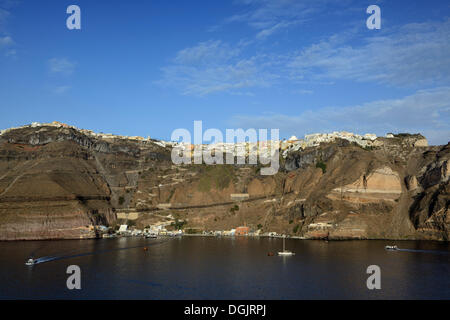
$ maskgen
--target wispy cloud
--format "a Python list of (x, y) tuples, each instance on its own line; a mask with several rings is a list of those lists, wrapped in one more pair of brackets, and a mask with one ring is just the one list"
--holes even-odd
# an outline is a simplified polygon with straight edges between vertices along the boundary
[(10, 12), (12, 8), (20, 4), (20, 1), (16, 0), (0, 0), (0, 33), (2, 33), (6, 32), (6, 26), (7, 22), (11, 16), (11, 12)]
[(209, 41), (200, 43), (196, 46), (184, 49), (178, 52), (172, 64), (166, 67), (162, 68), (163, 76), (157, 83), (164, 86), (173, 87), (181, 91), (185, 95), (191, 95), (202, 96), (216, 92), (225, 91), (236, 94), (242, 94), (241, 89), (256, 87), (264, 87), (268, 86), (278, 77), (267, 70), (268, 62), (267, 57), (260, 55), (245, 58), (240, 55), (241, 49), (246, 44), (241, 44), (234, 48), (227, 44), (220, 41)]
[(255, 55), (250, 55), (243, 42), (233, 46), (218, 40), (203, 42), (193, 47), (184, 49), (178, 52), (172, 64), (163, 69), (163, 78), (160, 83), (178, 88), (183, 94), (202, 95), (220, 91), (236, 92), (239, 88), (268, 87), (285, 82), (291, 83), (313, 83), (317, 84), (342, 80), (350, 80), (361, 82), (381, 83), (389, 86), (419, 88), (424, 85), (447, 85), (450, 79), (450, 18), (442, 22), (415, 23), (389, 29), (386, 28), (375, 36), (368, 36), (359, 29), (353, 28), (307, 46), (300, 50), (288, 52), (284, 54), (266, 54), (261, 52)]
[(57, 86), (51, 89), (52, 92), (57, 95), (61, 95), (67, 92), (71, 89), (71, 86), (65, 85), (61, 85), (63, 86)]
[(5, 28), (6, 22), (9, 16), (10, 16), (10, 12), (0, 7), (0, 32), (3, 32)]
[(0, 0), (0, 7), (7, 8), (5, 9), (11, 8), (19, 4), (20, 4), (21, 1), (17, 0)]
[(48, 64), (49, 70), (50, 72), (55, 74), (70, 75), (74, 72), (76, 65), (76, 63), (66, 58), (53, 58), (49, 60), (48, 59)]
[(279, 128), (283, 134), (302, 136), (309, 133), (318, 132), (328, 132), (340, 130), (362, 133), (375, 133), (379, 135), (383, 135), (388, 132), (406, 132), (415, 133), (419, 132), (425, 135), (432, 144), (445, 144), (450, 141), (450, 87), (441, 87), (436, 89), (420, 90), (413, 94), (399, 99), (379, 100), (359, 105), (343, 107), (330, 107), (314, 110), (308, 110), (296, 116), (281, 114), (274, 114), (257, 116), (253, 115), (239, 115), (230, 120), (233, 126), (245, 128)]
[(263, 29), (257, 33), (256, 38), (259, 39), (264, 39), (281, 30), (300, 23), (302, 21), (294, 21), (290, 22), (286, 21), (282, 21), (274, 25), (267, 28)]
[(305, 89), (295, 89), (297, 90), (293, 90), (292, 93), (296, 94), (305, 95), (310, 95), (314, 93), (314, 91), (313, 90)]
[(11, 13), (4, 8), (9, 8), (12, 4), (3, 0), (1, 0), (0, 3), (0, 53), (4, 53), (4, 56), (9, 57), (16, 57), (16, 50), (11, 48), (16, 44), (11, 36), (7, 31), (7, 23), (11, 15)]
[(10, 49), (6, 51), (5, 54), (6, 57), (16, 57), (17, 51), (14, 49)]
[(194, 65), (205, 64), (215, 64), (227, 61), (236, 56), (240, 53), (240, 49), (236, 47), (231, 47), (230, 45), (219, 40), (209, 40), (211, 41), (202, 42), (197, 45), (192, 47), (186, 48), (178, 52), (174, 60), (175, 63), (182, 64), (190, 64)]
[[(293, 26), (308, 22), (313, 14), (323, 11), (327, 8), (327, 4), (332, 3), (343, 8), (353, 0), (343, 0), (338, 2), (331, 0), (237, 0), (233, 2), (241, 8), (241, 12), (226, 18), (221, 24), (224, 25), (234, 23), (242, 23), (247, 25), (256, 31), (256, 39), (264, 39), (276, 33)], [(220, 28), (220, 24), (209, 28), (209, 31), (214, 31)]]
[(4, 56), (12, 58), (16, 57), (16, 53), (17, 53), (14, 47), (15, 44), (13, 39), (9, 36), (0, 36), (0, 53), (2, 53), (5, 55)]
[(10, 36), (3, 36), (5, 37), (0, 37), (0, 49), (5, 47), (10, 46), (14, 44), (14, 42)]
[(449, 19), (443, 22), (417, 23), (383, 31), (379, 35), (364, 39), (357, 44), (350, 44), (358, 35), (354, 35), (348, 39), (335, 35), (326, 40), (314, 44), (302, 50), (294, 56), (289, 66), (292, 74), (301, 75), (303, 79), (348, 79), (363, 82), (375, 82), (398, 86), (413, 86), (437, 83), (450, 80), (450, 21)]

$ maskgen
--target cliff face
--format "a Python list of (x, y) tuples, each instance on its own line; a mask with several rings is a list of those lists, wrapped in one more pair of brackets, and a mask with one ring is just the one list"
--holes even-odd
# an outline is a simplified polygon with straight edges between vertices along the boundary
[(409, 210), (411, 219), (415, 227), (428, 237), (439, 238), (449, 241), (450, 229), (450, 215), (448, 211), (450, 200), (450, 165), (449, 160), (450, 148), (450, 144), (448, 144), (437, 152), (430, 152), (426, 156), (431, 159), (431, 162), (425, 162), (419, 169), (417, 175), (408, 176), (406, 181), (409, 192), (413, 199), (413, 203)]
[(220, 230), (229, 229), (245, 224), (252, 228), (312, 238), (349, 239), (384, 238), (397, 239), (427, 239), (448, 240), (450, 227), (449, 208), (450, 145), (427, 148), (425, 139), (419, 135), (401, 135), (390, 138), (377, 138), (369, 149), (339, 139), (300, 151), (290, 151), (285, 159), (281, 158), (281, 170), (275, 176), (260, 176), (259, 166), (197, 165), (174, 166), (169, 158), (171, 150), (152, 140), (144, 141), (94, 136), (72, 128), (41, 126), (21, 128), (4, 132), (0, 137), (0, 240), (71, 238), (90, 238), (96, 236), (94, 225), (113, 225), (124, 222), (142, 227), (158, 221), (165, 221), (171, 216), (187, 222), (185, 228), (205, 230)]
[(140, 162), (150, 165), (154, 159), (167, 157), (166, 151), (160, 152), (153, 146), (147, 148), (136, 143), (109, 142), (101, 139), (93, 139), (73, 129), (49, 127), (16, 129), (0, 137), (0, 240), (65, 239), (96, 237), (96, 231), (92, 226), (112, 224), (116, 221), (115, 207), (118, 202), (118, 193), (129, 183), (125, 170), (138, 168)]

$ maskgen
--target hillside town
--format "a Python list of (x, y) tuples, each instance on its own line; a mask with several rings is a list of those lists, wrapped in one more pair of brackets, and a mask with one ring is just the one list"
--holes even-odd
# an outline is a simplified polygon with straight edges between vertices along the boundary
[[(358, 145), (363, 148), (376, 146), (377, 135), (369, 133), (362, 135), (344, 131), (340, 132), (336, 132), (329, 133), (317, 133), (305, 135), (303, 139), (300, 139), (295, 136), (279, 141), (275, 141), (275, 145), (279, 145), (279, 150), (283, 158), (286, 158), (289, 152), (304, 150), (308, 148), (318, 146), (322, 143), (330, 143), (340, 139), (345, 140)], [(82, 129), (56, 121), (49, 123), (45, 123), (33, 122), (32, 124), (0, 130), (0, 136), (11, 131), (19, 129), (28, 128), (51, 127), (72, 129), (84, 134), (89, 137), (106, 140), (122, 140), (151, 143), (155, 144), (161, 147), (173, 148), (177, 147), (182, 153), (187, 152), (193, 153), (198, 148), (197, 145), (182, 142), (158, 140), (154, 140), (149, 137), (115, 135), (110, 133), (97, 133), (91, 130)], [(249, 142), (225, 143), (202, 144), (200, 150), (204, 151), (211, 150), (218, 152), (228, 153), (234, 156), (245, 154), (247, 158), (250, 154), (258, 155), (262, 152), (268, 152), (272, 155), (276, 150), (271, 150), (272, 141)], [(384, 138), (394, 138), (394, 134), (388, 133)]]
[(145, 138), (138, 136), (128, 136), (116, 135), (108, 133), (97, 133), (91, 130), (84, 129), (80, 129), (74, 126), (63, 123), (56, 121), (49, 123), (44, 123), (34, 122), (30, 124), (18, 127), (13, 127), (6, 129), (0, 131), (0, 136), (11, 131), (20, 129), (29, 128), (49, 127), (60, 128), (72, 129), (84, 134), (89, 137), (105, 139), (120, 139), (124, 140), (145, 141), (151, 141), (150, 137)]

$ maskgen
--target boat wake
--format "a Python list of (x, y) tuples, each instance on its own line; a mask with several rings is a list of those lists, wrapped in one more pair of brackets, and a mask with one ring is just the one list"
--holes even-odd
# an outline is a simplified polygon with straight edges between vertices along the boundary
[(35, 261), (34, 264), (38, 264), (47, 262), (55, 260), (58, 257), (53, 256), (49, 256), (47, 257), (43, 257), (37, 258), (33, 261)]
[(35, 257), (33, 265), (54, 261), (56, 261), (68, 259), (79, 257), (87, 256), (91, 255), (104, 253), (118, 251), (133, 249), (140, 248), (148, 247), (166, 242), (167, 240), (163, 240), (158, 242), (148, 243), (144, 245), (143, 245), (128, 247), (119, 248), (115, 249), (110, 249), (95, 251), (80, 253), (71, 255), (51, 256), (42, 257), (36, 258)]
[(449, 255), (450, 253), (450, 252), (444, 251), (430, 250), (412, 249), (403, 249), (399, 248), (395, 250), (398, 251), (409, 252), (426, 253), (436, 254)]

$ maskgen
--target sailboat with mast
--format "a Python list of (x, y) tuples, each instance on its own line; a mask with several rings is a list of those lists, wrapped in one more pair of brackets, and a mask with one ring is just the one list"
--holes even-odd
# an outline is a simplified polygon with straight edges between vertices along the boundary
[(295, 255), (295, 253), (291, 251), (287, 250), (286, 251), (285, 244), (285, 238), (287, 237), (283, 236), (283, 251), (278, 252), (278, 255), (281, 256), (290, 256)]

